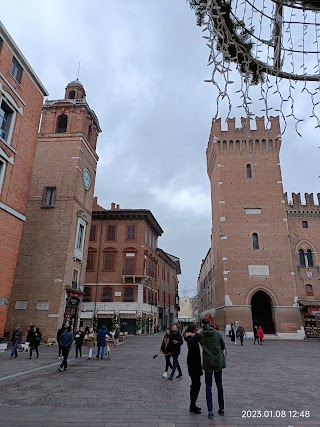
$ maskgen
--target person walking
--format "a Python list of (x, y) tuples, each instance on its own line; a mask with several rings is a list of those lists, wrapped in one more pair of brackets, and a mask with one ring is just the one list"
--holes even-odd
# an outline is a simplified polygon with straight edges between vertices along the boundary
[(222, 380), (222, 369), (226, 367), (225, 358), (223, 351), (225, 348), (225, 343), (220, 332), (214, 329), (209, 323), (207, 318), (202, 319), (203, 329), (198, 335), (199, 342), (203, 349), (203, 369), (205, 372), (206, 394), (208, 413), (208, 418), (213, 419), (212, 383), (213, 375), (214, 377), (218, 393), (218, 400), (219, 408), (218, 413), (223, 416), (224, 414), (224, 400)]
[(88, 349), (88, 359), (91, 359), (92, 357), (93, 348), (95, 344), (96, 336), (92, 327), (90, 327), (88, 333), (85, 335), (84, 340), (84, 344)]
[(32, 359), (32, 352), (35, 347), (36, 332), (36, 328), (34, 325), (33, 327), (29, 329), (26, 339), (27, 342), (29, 342), (29, 359)]
[(68, 365), (67, 362), (68, 357), (74, 338), (73, 334), (71, 331), (71, 327), (72, 326), (68, 325), (65, 331), (61, 334), (59, 343), (62, 349), (62, 353), (63, 359), (59, 368), (57, 369), (61, 372), (67, 370)]
[(259, 326), (257, 330), (258, 342), (261, 346), (262, 345), (264, 336), (264, 334), (263, 330), (261, 326)]
[[(36, 326), (35, 331), (35, 335), (34, 344), (33, 346), (36, 352), (37, 356), (38, 359), (39, 357), (39, 346), (42, 339), (42, 334), (38, 326), (37, 328)], [(32, 356), (32, 353), (30, 349), (31, 354)]]
[(77, 332), (76, 330), (75, 338), (76, 354), (76, 356), (74, 357), (78, 358), (78, 352), (81, 359), (82, 355), (82, 347), (84, 340), (84, 338), (85, 334), (82, 325)]
[(167, 374), (169, 368), (172, 369), (173, 367), (170, 360), (171, 359), (171, 355), (168, 351), (169, 343), (169, 339), (171, 331), (168, 327), (166, 330), (166, 332), (161, 345), (160, 350), (160, 351), (163, 355), (164, 353), (166, 365), (165, 366), (165, 371), (163, 374), (163, 378), (167, 378), (168, 375)]
[(232, 322), (230, 326), (231, 330), (231, 342), (235, 343), (235, 331), (233, 323)]
[(11, 339), (13, 346), (11, 354), (10, 359), (18, 357), (18, 353), (17, 350), (20, 343), (21, 345), (22, 339), (22, 332), (20, 326), (21, 325), (17, 325), (12, 334)]
[(197, 329), (196, 325), (189, 325), (186, 330), (184, 336), (185, 341), (187, 342), (188, 350), (187, 360), (188, 372), (191, 379), (190, 392), (190, 406), (189, 411), (195, 414), (201, 414), (201, 408), (196, 406), (197, 399), (200, 391), (201, 385), (201, 377), (203, 374), (201, 363), (201, 357), (198, 336), (196, 335)]
[(119, 325), (117, 324), (115, 324), (114, 337), (114, 347), (120, 346), (119, 345), (120, 329)]
[(170, 376), (168, 379), (172, 382), (176, 369), (178, 369), (178, 374), (176, 378), (181, 378), (182, 376), (182, 372), (181, 368), (179, 364), (178, 358), (180, 354), (181, 349), (181, 345), (183, 345), (183, 342), (181, 334), (178, 329), (178, 325), (174, 324), (171, 329), (171, 332), (169, 337), (169, 341), (168, 352), (172, 355), (173, 361), (173, 365)]
[(243, 326), (240, 324), (238, 327), (238, 334), (240, 341), (242, 347), (243, 345), (244, 336), (246, 335), (246, 334)]
[(256, 326), (254, 326), (254, 332), (253, 330), (254, 334), (254, 344), (255, 344), (257, 340), (258, 345), (259, 343), (259, 339), (257, 333), (257, 331), (258, 327)]
[(60, 343), (60, 338), (62, 334), (65, 331), (66, 327), (64, 323), (61, 328), (57, 331), (57, 341), (59, 348), (58, 358), (61, 359), (62, 353), (62, 349), (59, 343)]
[(97, 353), (98, 359), (100, 356), (101, 360), (103, 360), (104, 356), (105, 349), (106, 343), (106, 337), (107, 335), (112, 338), (112, 335), (106, 327), (104, 324), (98, 331), (97, 339), (100, 345), (100, 350), (98, 354)]

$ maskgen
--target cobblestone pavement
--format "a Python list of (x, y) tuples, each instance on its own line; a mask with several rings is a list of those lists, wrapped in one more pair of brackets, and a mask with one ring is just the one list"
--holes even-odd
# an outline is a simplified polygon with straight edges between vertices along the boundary
[[(187, 374), (186, 361), (187, 345), (183, 345), (180, 360), (184, 376), (171, 382), (162, 378), (164, 359), (161, 355), (154, 360), (152, 356), (157, 353), (161, 343), (162, 335), (153, 336), (129, 337), (127, 342), (112, 350), (111, 360), (88, 359), (84, 356), (80, 359), (74, 359), (74, 348), (71, 352), (69, 371), (58, 373), (57, 347), (40, 346), (40, 358), (28, 360), (28, 353), (20, 353), (18, 358), (9, 361), (10, 351), (0, 354), (0, 427), (62, 426), (163, 427), (186, 427), (214, 425), (223, 426), (280, 426), (285, 427), (320, 426), (320, 401), (319, 396), (320, 374), (320, 343), (316, 341), (268, 341), (262, 346), (254, 345), (251, 340), (242, 347), (232, 345), (227, 337), (227, 367), (223, 373), (225, 396), (225, 417), (217, 415), (217, 397), (214, 389), (215, 415), (213, 421), (207, 418), (204, 383), (201, 388), (198, 404), (203, 410), (201, 415), (189, 414), (189, 378)], [(266, 416), (262, 418), (253, 418), (254, 412), (246, 412), (247, 417), (243, 417), (243, 411), (260, 411)], [(288, 416), (296, 414), (310, 410), (310, 418)], [(287, 418), (277, 418), (277, 411), (285, 411)]]

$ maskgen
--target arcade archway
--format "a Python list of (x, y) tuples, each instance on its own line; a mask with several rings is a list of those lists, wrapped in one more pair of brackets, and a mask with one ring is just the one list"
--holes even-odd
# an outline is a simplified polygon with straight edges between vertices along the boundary
[(275, 334), (275, 325), (273, 319), (272, 308), (272, 304), (271, 300), (269, 296), (266, 292), (260, 290), (255, 292), (251, 300), (252, 320), (254, 326), (261, 326), (265, 334)]

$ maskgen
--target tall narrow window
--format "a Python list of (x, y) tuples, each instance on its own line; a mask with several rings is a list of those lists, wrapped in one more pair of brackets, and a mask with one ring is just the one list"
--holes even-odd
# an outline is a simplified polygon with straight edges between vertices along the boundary
[(43, 198), (42, 207), (49, 208), (55, 207), (56, 191), (56, 187), (45, 187), (44, 189)]
[(133, 253), (126, 253), (125, 262), (125, 275), (134, 275), (135, 273), (135, 254)]
[(0, 157), (0, 194), (1, 192), (4, 180), (6, 165), (6, 164), (5, 160)]
[(75, 91), (73, 90), (72, 89), (69, 93), (69, 99), (74, 99), (75, 97)]
[(84, 249), (83, 248), (84, 242), (84, 238), (85, 226), (83, 224), (79, 224), (77, 240), (76, 248), (80, 250)]
[(22, 79), (23, 68), (22, 67), (15, 57), (13, 57), (11, 66), (10, 71), (11, 76), (20, 84)]
[(72, 285), (72, 289), (76, 289), (78, 288), (79, 280), (79, 270), (75, 269), (73, 270)]
[(308, 284), (305, 287), (307, 297), (308, 296), (312, 296), (314, 295), (313, 293), (313, 289), (312, 285)]
[(109, 271), (115, 271), (115, 263), (116, 253), (114, 252), (106, 252), (104, 256), (104, 270)]
[(308, 228), (308, 221), (302, 221), (302, 228)]
[(308, 267), (312, 267), (314, 266), (313, 261), (313, 257), (312, 252), (309, 248), (307, 251), (307, 261)]
[(89, 286), (84, 286), (83, 297), (83, 302), (90, 302), (91, 298), (91, 287)]
[(247, 178), (252, 178), (252, 173), (251, 164), (247, 164), (246, 167), (246, 174)]
[(135, 225), (128, 225), (127, 227), (127, 231), (126, 240), (135, 240)]
[(91, 241), (95, 241), (96, 239), (96, 225), (94, 224), (92, 224), (90, 230), (90, 235), (89, 240)]
[(65, 133), (67, 131), (67, 127), (68, 119), (67, 115), (63, 114), (61, 114), (57, 119), (57, 127), (56, 132), (59, 133)]
[(258, 235), (257, 233), (253, 233), (252, 236), (252, 245), (254, 250), (259, 249), (259, 244)]
[(86, 270), (89, 271), (93, 271), (94, 269), (95, 253), (94, 251), (90, 251), (89, 249), (87, 257), (87, 261)]
[(103, 290), (102, 301), (105, 302), (112, 302), (112, 287), (104, 287)]
[(10, 134), (11, 122), (12, 124), (13, 120), (14, 112), (4, 100), (3, 99), (1, 103), (0, 114), (0, 134), (1, 138), (8, 142)]
[(133, 290), (134, 291), (132, 287), (125, 287), (124, 301), (127, 302), (133, 302), (134, 300), (134, 294)]
[(299, 256), (300, 266), (302, 267), (306, 267), (305, 253), (304, 253), (303, 249), (300, 249), (299, 252)]
[(116, 226), (114, 225), (108, 225), (107, 228), (107, 239), (105, 240), (110, 241), (115, 241), (116, 239)]

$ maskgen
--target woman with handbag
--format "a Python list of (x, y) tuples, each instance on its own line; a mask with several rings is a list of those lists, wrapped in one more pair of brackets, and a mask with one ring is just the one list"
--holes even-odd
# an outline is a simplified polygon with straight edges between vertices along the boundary
[(95, 345), (96, 335), (94, 332), (92, 326), (90, 329), (89, 327), (89, 332), (86, 334), (84, 338), (85, 342), (85, 346), (89, 347), (88, 348), (88, 359), (91, 359), (92, 357), (93, 348)]

